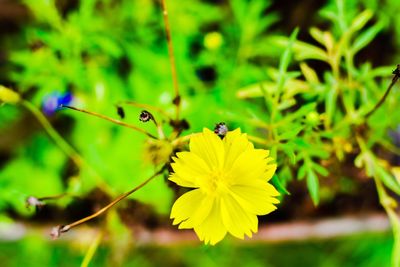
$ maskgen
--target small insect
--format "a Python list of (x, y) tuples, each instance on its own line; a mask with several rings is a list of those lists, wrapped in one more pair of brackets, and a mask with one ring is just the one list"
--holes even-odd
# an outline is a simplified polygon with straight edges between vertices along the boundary
[(219, 122), (221, 123), (217, 123), (214, 129), (214, 133), (218, 135), (221, 139), (224, 138), (228, 131), (228, 128), (224, 122)]

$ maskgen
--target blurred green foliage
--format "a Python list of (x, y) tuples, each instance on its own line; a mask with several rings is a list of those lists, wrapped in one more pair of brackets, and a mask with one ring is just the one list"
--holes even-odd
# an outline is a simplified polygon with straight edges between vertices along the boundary
[[(311, 241), (302, 243), (286, 244), (255, 244), (241, 245), (228, 242), (220, 246), (214, 247), (182, 246), (165, 247), (153, 246), (139, 246), (124, 259), (124, 266), (202, 266), (246, 266), (250, 267), (289, 266), (310, 266), (331, 267), (338, 266), (349, 267), (356, 266), (371, 267), (380, 266), (384, 267), (389, 266), (390, 253), (388, 253), (392, 244), (390, 236), (382, 235), (368, 235), (364, 236), (356, 236), (349, 239), (339, 239), (328, 241)], [(83, 258), (80, 246), (67, 246), (63, 243), (49, 244), (37, 237), (32, 236), (21, 242), (11, 242), (7, 244), (0, 244), (0, 259), (4, 266), (78, 266)], [(119, 254), (104, 243), (92, 260), (92, 266), (120, 266), (115, 257)], [(13, 254), (18, 250), (18, 256)]]

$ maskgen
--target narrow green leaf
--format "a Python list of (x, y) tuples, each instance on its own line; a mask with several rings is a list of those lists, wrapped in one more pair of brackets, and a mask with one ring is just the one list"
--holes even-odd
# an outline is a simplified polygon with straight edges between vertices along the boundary
[(310, 68), (306, 63), (302, 62), (301, 64), (300, 62), (300, 68), (302, 73), (307, 81), (307, 82), (314, 83), (319, 83), (319, 79), (317, 74), (314, 69)]
[(315, 205), (317, 206), (319, 202), (319, 183), (318, 178), (314, 171), (313, 171), (310, 169), (308, 169), (307, 176), (307, 186), (312, 200), (314, 204)]
[(337, 98), (337, 94), (338, 96), (336, 89), (332, 87), (329, 92), (328, 92), (325, 100), (326, 114), (327, 116), (326, 121), (328, 125), (333, 121), (335, 110), (336, 112)]
[(297, 179), (300, 180), (304, 179), (304, 178), (306, 175), (307, 168), (305, 164), (303, 164), (299, 169), (297, 173)]
[(279, 137), (280, 140), (285, 140), (292, 139), (298, 135), (304, 128), (304, 126), (297, 126), (291, 130), (283, 132)]
[(324, 34), (320, 29), (313, 27), (310, 30), (310, 35), (317, 41), (321, 44), (325, 46)]
[(352, 49), (353, 54), (355, 54), (370, 43), (383, 28), (384, 27), (383, 23), (378, 23), (376, 24), (370, 28), (364, 31), (358, 36), (356, 38), (353, 44), (351, 49)]
[(375, 175), (382, 181), (384, 185), (394, 192), (400, 195), (400, 186), (395, 177), (388, 173), (383, 167), (378, 165), (378, 166), (375, 167)]
[(291, 164), (295, 165), (297, 161), (296, 160), (296, 155), (294, 151), (294, 145), (292, 145), (289, 141), (288, 143), (282, 144), (280, 145), (283, 151), (287, 156), (289, 159)]
[(366, 10), (364, 11), (354, 18), (350, 27), (350, 30), (354, 32), (358, 31), (363, 28), (368, 21), (373, 17), (373, 12), (370, 10)]
[[(294, 41), (293, 48), (296, 59), (300, 61), (303, 60), (309, 59), (313, 59), (320, 60), (326, 62), (328, 61), (328, 56), (324, 50), (316, 46), (309, 44), (305, 42), (298, 41)], [(285, 37), (271, 37), (271, 42), (279, 46), (283, 47), (287, 47), (289, 43), (288, 39)]]
[(280, 92), (282, 91), (285, 81), (285, 75), (287, 71), (287, 69), (290, 63), (292, 54), (292, 48), (294, 43), (295, 43), (299, 30), (297, 27), (292, 33), (289, 38), (289, 41), (287, 46), (285, 50), (280, 59), (279, 70), (279, 77), (277, 83), (277, 91)]
[(280, 193), (290, 195), (290, 193), (291, 192), (287, 191), (286, 187), (282, 184), (280, 180), (277, 176), (278, 175), (274, 175), (271, 180), (271, 182), (276, 188)]
[(329, 172), (326, 168), (314, 162), (312, 164), (313, 169), (319, 174), (323, 176), (328, 176)]

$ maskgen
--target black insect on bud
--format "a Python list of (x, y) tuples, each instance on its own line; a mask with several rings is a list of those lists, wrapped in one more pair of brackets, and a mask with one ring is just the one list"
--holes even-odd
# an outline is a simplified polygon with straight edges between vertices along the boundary
[(120, 106), (116, 106), (117, 108), (117, 113), (121, 119), (124, 119), (125, 118), (125, 114), (124, 109)]
[(153, 115), (149, 112), (145, 110), (144, 110), (140, 113), (139, 120), (142, 122), (147, 122), (151, 120), (154, 120)]
[(228, 131), (228, 128), (224, 122), (219, 122), (221, 123), (217, 123), (214, 129), (214, 133), (216, 134), (222, 139), (224, 138)]

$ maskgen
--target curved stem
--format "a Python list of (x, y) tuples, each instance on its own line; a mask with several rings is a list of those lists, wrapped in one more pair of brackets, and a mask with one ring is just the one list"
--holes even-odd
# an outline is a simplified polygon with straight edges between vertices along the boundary
[(400, 76), (400, 65), (397, 65), (397, 69), (392, 73), (396, 76), (394, 76), (391, 83), (380, 100), (374, 107), (374, 108), (365, 115), (365, 119), (368, 119), (375, 111), (379, 109), (380, 106), (384, 103), (392, 88), (399, 78)]
[(122, 122), (122, 121), (111, 118), (98, 113), (89, 111), (74, 107), (70, 106), (62, 105), (59, 107), (64, 107), (70, 109), (84, 113), (92, 115), (119, 125), (129, 128), (144, 134), (151, 138), (155, 139), (159, 139), (157, 137), (138, 127)]
[(69, 224), (61, 226), (56, 227), (56, 229), (52, 231), (52, 236), (55, 238), (59, 236), (60, 234), (68, 231), (74, 227), (84, 223), (101, 215), (107, 211), (119, 202), (138, 190), (143, 187), (152, 180), (159, 175), (165, 170), (166, 166), (163, 166), (161, 169), (148, 178), (143, 182), (139, 185), (118, 197), (110, 203), (95, 213), (81, 219)]

